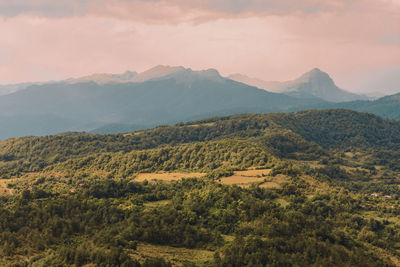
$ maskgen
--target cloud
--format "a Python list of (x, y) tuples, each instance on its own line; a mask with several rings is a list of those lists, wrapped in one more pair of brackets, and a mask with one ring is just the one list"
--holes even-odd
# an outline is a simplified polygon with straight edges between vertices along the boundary
[(326, 3), (331, 2), (343, 2), (343, 0), (320, 1), (310, 0), (297, 1), (291, 0), (282, 0), (278, 1), (270, 0), (212, 0), (192, 1), (176, 0), (175, 3), (188, 6), (217, 11), (230, 14), (255, 13), (267, 13), (269, 12), (274, 14), (279, 13), (285, 14), (295, 12), (303, 12), (307, 13), (312, 12), (317, 12), (329, 6), (334, 6)]
[(235, 18), (246, 16), (251, 16), (307, 14), (313, 14), (323, 12), (339, 12), (357, 11), (362, 12), (373, 3), (378, 3), (374, 6), (382, 5), (399, 6), (399, 0), (301, 0), (191, 0), (82, 0), (0, 0), (0, 16), (7, 17), (12, 17), (25, 14), (32, 14), (40, 16), (51, 17), (77, 16), (95, 14), (105, 16), (117, 16), (125, 19), (146, 21), (152, 23), (158, 22), (163, 23), (174, 23), (191, 21), (196, 23), (204, 21), (213, 20), (224, 18)]
[(202, 23), (224, 19), (239, 19), (253, 17), (280, 16), (287, 17), (291, 17), (295, 16), (300, 17), (315, 16), (321, 14), (346, 15), (379, 14), (384, 21), (394, 17), (399, 18), (400, 10), (399, 0), (300, 0), (193, 0), (95, 0), (90, 0), (87, 10), (87, 14), (109, 17), (133, 21), (138, 21), (151, 24), (167, 24), (190, 23), (197, 25)]
[(59, 17), (75, 15), (80, 14), (85, 14), (88, 10), (88, 5), (90, 0), (11, 0), (0, 0), (0, 16), (7, 17), (14, 17), (23, 14), (32, 14), (40, 16), (51, 17)]

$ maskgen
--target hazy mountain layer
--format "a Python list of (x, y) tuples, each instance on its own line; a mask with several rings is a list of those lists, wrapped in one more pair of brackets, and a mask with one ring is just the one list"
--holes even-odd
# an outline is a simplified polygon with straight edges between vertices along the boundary
[[(129, 124), (142, 125), (146, 128), (162, 124), (168, 124), (196, 118), (202, 118), (218, 115), (227, 115), (251, 112), (270, 112), (285, 111), (300, 105), (306, 105), (320, 102), (316, 100), (302, 100), (281, 94), (272, 93), (221, 77), (216, 70), (195, 71), (181, 68), (166, 68), (164, 73), (156, 66), (156, 71), (152, 70), (145, 75), (146, 79), (153, 76), (153, 78), (144, 82), (132, 82), (99, 84), (94, 82), (76, 83), (58, 83), (38, 85), (33, 85), (27, 89), (0, 98), (0, 121), (13, 121), (12, 125), (7, 123), (0, 126), (0, 138), (12, 137), (36, 134), (44, 135), (71, 130), (78, 131), (90, 131), (111, 124)], [(58, 118), (59, 123), (46, 119), (49, 117)], [(36, 117), (34, 125), (32, 125), (32, 117)], [(160, 72), (167, 75), (158, 77)], [(64, 121), (69, 123), (60, 123)]]
[(24, 89), (33, 84), (31, 83), (21, 83), (19, 84), (14, 84), (4, 85), (0, 85), (0, 96), (10, 94), (16, 92), (16, 91)]
[(379, 99), (371, 101), (356, 101), (341, 103), (330, 104), (326, 103), (322, 105), (318, 104), (309, 106), (309, 108), (325, 109), (328, 108), (339, 108), (352, 109), (358, 111), (367, 112), (371, 113), (376, 114), (385, 118), (396, 119), (400, 119), (400, 93), (395, 95), (387, 96), (383, 97)]
[(123, 83), (132, 82), (139, 83), (152, 80), (160, 79), (173, 78), (179, 83), (183, 82), (188, 83), (198, 80), (207, 79), (216, 81), (220, 81), (225, 80), (219, 74), (217, 70), (211, 69), (198, 71), (194, 71), (189, 68), (185, 68), (181, 66), (169, 66), (159, 65), (140, 73), (128, 71), (124, 73), (120, 74), (108, 74), (104, 73), (91, 75), (78, 78), (72, 78), (65, 81), (65, 82), (73, 84), (78, 83), (90, 82), (94, 82), (98, 84), (117, 83)]
[(348, 92), (337, 87), (334, 82), (327, 73), (323, 72), (317, 68), (315, 68), (292, 81), (282, 82), (269, 82), (258, 79), (252, 78), (242, 75), (237, 75), (239, 74), (229, 76), (231, 79), (249, 84), (273, 92), (277, 92), (301, 98), (312, 98), (316, 97), (331, 102), (342, 102), (358, 100), (366, 100), (367, 97)]

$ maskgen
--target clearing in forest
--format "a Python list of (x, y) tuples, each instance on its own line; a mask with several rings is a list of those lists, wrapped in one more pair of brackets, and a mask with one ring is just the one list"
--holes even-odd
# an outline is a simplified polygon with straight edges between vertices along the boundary
[(7, 185), (15, 180), (16, 179), (0, 179), (0, 195), (12, 195), (14, 190), (10, 188), (7, 187)]
[(248, 186), (252, 183), (263, 183), (261, 182), (269, 183), (273, 183), (277, 185), (275, 186), (271, 186), (272, 184), (267, 187), (279, 187), (279, 185), (271, 180), (275, 179), (274, 178), (268, 176), (271, 170), (272, 169), (249, 169), (251, 170), (239, 171), (235, 171), (233, 175), (232, 176), (220, 178), (218, 181), (223, 184), (228, 185), (233, 185), (235, 184), (241, 186)]
[[(260, 183), (260, 187), (271, 188), (279, 188), (281, 184), (288, 181), (287, 177), (283, 175), (277, 175), (274, 177), (269, 176), (271, 169), (248, 169), (250, 170), (239, 171), (235, 171), (233, 175), (228, 177), (225, 177), (218, 179), (219, 182), (226, 185), (231, 185), (248, 186), (253, 183)], [(146, 180), (149, 181), (159, 181), (168, 182), (175, 181), (179, 180), (183, 178), (200, 178), (206, 176), (206, 173), (186, 172), (162, 172), (158, 173), (144, 173), (138, 174), (134, 181), (141, 182)]]
[(192, 266), (193, 264), (196, 266), (200, 265), (201, 266), (208, 265), (206, 264), (212, 262), (214, 253), (213, 251), (198, 249), (179, 248), (175, 247), (149, 244), (143, 243), (139, 243), (136, 250), (130, 255), (140, 261), (143, 260), (143, 257), (161, 257), (172, 263), (173, 266)]
[(198, 178), (203, 177), (207, 174), (205, 173), (198, 173), (192, 172), (194, 173), (178, 172), (172, 172), (170, 173), (164, 172), (160, 173), (144, 173), (138, 174), (138, 175), (135, 179), (135, 181), (141, 182), (146, 180), (149, 181), (155, 180), (159, 180), (167, 182), (175, 181), (179, 180), (183, 178)]

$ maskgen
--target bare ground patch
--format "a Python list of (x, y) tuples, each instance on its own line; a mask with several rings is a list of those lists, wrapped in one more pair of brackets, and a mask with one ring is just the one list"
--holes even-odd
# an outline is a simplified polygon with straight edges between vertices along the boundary
[(159, 180), (167, 182), (175, 181), (179, 180), (183, 178), (199, 178), (203, 177), (207, 174), (205, 173), (195, 173), (175, 172), (169, 173), (163, 172), (165, 173), (144, 173), (138, 174), (138, 175), (135, 179), (135, 181), (137, 181), (141, 182), (146, 180), (149, 181), (155, 180)]
[(235, 171), (235, 175), (250, 177), (263, 176), (269, 175), (271, 171), (271, 169), (248, 169), (250, 170), (239, 171)]
[(0, 179), (0, 195), (12, 195), (13, 193), (13, 189), (7, 187), (7, 185), (11, 182), (12, 182), (13, 179)]
[(180, 248), (168, 246), (155, 245), (143, 243), (139, 243), (136, 250), (130, 255), (134, 258), (140, 261), (147, 257), (161, 257), (165, 259), (170, 262), (174, 266), (182, 266), (186, 263), (190, 263), (201, 266), (206, 264), (207, 262), (211, 262), (213, 259), (214, 252), (206, 250), (198, 249), (194, 249)]
[(242, 185), (244, 186), (251, 183), (258, 182), (263, 182), (264, 180), (264, 178), (256, 177), (250, 177), (237, 175), (233, 175), (233, 176), (221, 178), (219, 181), (220, 181), (220, 183), (227, 185), (231, 185), (235, 184), (238, 185)]
[(240, 171), (236, 171), (235, 170), (234, 175), (227, 177), (220, 178), (218, 181), (222, 184), (229, 185), (237, 185), (245, 187), (250, 185), (253, 183), (260, 183), (266, 187), (275, 187), (279, 186), (277, 182), (273, 181), (277, 178), (268, 176), (271, 171), (271, 169), (250, 169), (248, 170)]

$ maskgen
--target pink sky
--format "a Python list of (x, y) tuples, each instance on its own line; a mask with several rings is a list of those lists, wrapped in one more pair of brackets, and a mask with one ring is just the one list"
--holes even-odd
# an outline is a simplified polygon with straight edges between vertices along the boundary
[(142, 71), (158, 64), (181, 65), (195, 69), (216, 68), (224, 75), (240, 73), (266, 80), (286, 80), (294, 78), (316, 66), (328, 72), (340, 87), (354, 91), (376, 91), (383, 90), (400, 91), (400, 0), (244, 0), (67, 0), (0, 0), (0, 84), (33, 81), (57, 80), (100, 72), (119, 73), (127, 70)]

